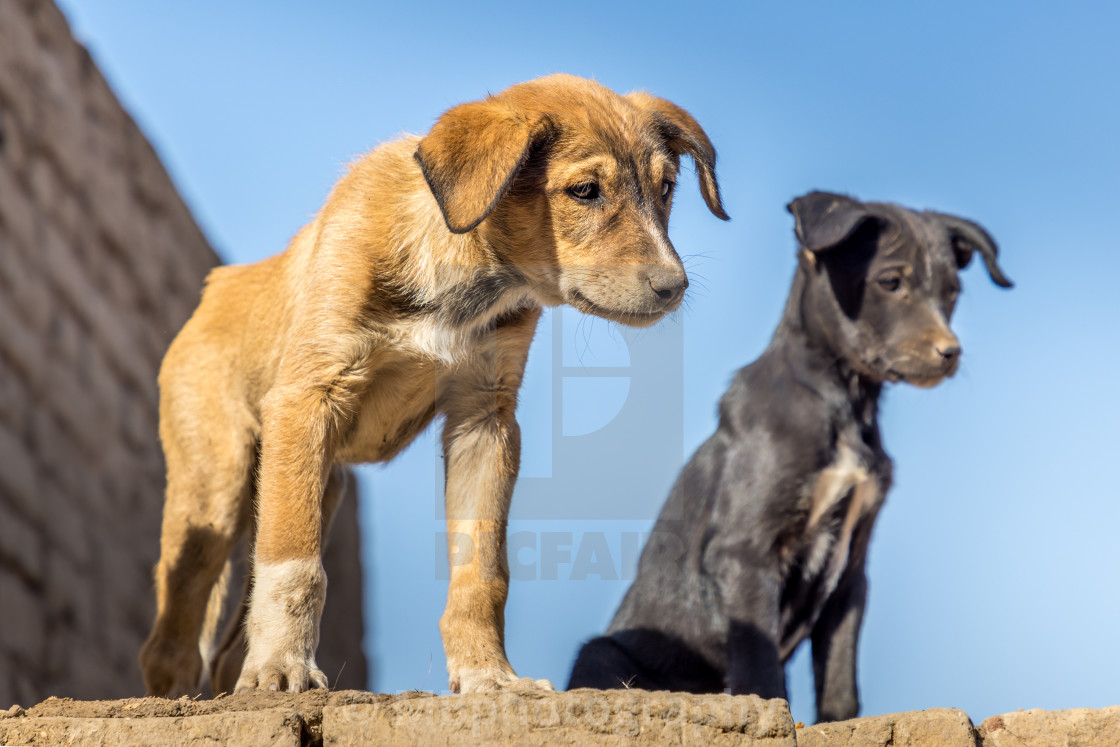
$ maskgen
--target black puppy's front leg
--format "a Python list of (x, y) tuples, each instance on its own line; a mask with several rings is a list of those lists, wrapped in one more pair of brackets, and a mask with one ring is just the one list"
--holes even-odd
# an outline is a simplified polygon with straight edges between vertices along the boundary
[(818, 722), (847, 720), (858, 716), (859, 708), (856, 663), (858, 638), (867, 596), (867, 580), (863, 565), (849, 569), (830, 598), (812, 632), (812, 649)]
[(784, 668), (779, 658), (778, 645), (780, 618), (780, 577), (776, 568), (769, 568), (767, 564), (745, 561), (740, 558), (724, 558), (717, 575), (724, 609), (728, 621), (727, 642), (727, 684), (732, 694), (755, 694), (765, 698), (786, 698)]

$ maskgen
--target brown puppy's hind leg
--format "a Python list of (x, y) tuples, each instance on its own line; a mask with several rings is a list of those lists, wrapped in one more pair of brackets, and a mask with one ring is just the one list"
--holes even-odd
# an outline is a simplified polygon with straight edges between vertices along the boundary
[[(212, 427), (190, 447), (199, 450), (193, 464), (184, 458), (190, 449), (167, 447), (168, 483), (161, 537), (161, 554), (155, 573), (157, 611), (152, 630), (141, 651), (140, 662), (148, 694), (169, 697), (198, 694), (203, 663), (199, 647), (211, 592), (247, 522), (250, 504), (254, 448), (248, 436), (242, 443), (217, 442), (216, 436), (224, 429)], [(208, 448), (198, 449), (203, 442)]]
[(212, 689), (215, 695), (233, 692), (243, 664), (245, 655), (245, 646), (244, 625), (251, 593), (251, 571), (247, 571), (242, 594), (235, 613), (227, 625), (221, 641), (211, 658), (209, 665), (209, 673)]

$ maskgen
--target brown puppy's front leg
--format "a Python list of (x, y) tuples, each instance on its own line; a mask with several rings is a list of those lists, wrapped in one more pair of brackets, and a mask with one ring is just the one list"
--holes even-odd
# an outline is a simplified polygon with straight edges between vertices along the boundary
[[(246, 655), (245, 625), (251, 598), (252, 584), (246, 578), (240, 603), (227, 626), (221, 642), (209, 661), (210, 682), (214, 693), (234, 692)], [(331, 469), (323, 497), (322, 542), (324, 551), (329, 547), (330, 528), (337, 509), (345, 493), (350, 474), (344, 467), (337, 465)], [(247, 563), (250, 576), (252, 572), (251, 563)]]
[(504, 609), (508, 592), (509, 572), (506, 554), (506, 522), (519, 459), (520, 437), (516, 420), (495, 416), (461, 424), (448, 419), (444, 437), (447, 476), (446, 499), (449, 552), (452, 558), (447, 606), (440, 623), (447, 661), (451, 690), (464, 693), (492, 691), (513, 685), (552, 689), (551, 683), (518, 678), (508, 661), (504, 649)]
[(539, 309), (529, 309), (502, 323), (479, 347), (472, 361), (457, 368), (444, 384), (440, 405), (447, 417), (443, 435), (446, 475), (446, 510), (451, 567), (447, 607), (440, 621), (452, 690), (463, 693), (489, 691), (517, 685), (552, 690), (547, 680), (519, 679), (507, 660), (504, 647), (504, 609), (508, 593), (509, 573), (506, 551), (506, 524), (520, 457), (520, 431), (515, 418), (516, 400)]
[(262, 437), (258, 499), (258, 527), (253, 560), (253, 588), (245, 627), (248, 649), (236, 690), (262, 689), (300, 692), (312, 687), (327, 687), (327, 678), (314, 661), (326, 588), (326, 578), (321, 561), (323, 491), (331, 460), (334, 406), (320, 388), (310, 387), (301, 389), (279, 388), (269, 394), (262, 408)]

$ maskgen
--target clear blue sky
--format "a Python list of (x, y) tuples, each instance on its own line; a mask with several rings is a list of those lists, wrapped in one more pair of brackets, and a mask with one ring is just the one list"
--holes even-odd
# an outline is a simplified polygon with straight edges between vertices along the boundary
[[(557, 70), (588, 76), (622, 92), (642, 87), (694, 112), (716, 144), (729, 224), (709, 216), (690, 176), (679, 191), (670, 234), (696, 280), (687, 310), (655, 330), (636, 335), (571, 314), (547, 318), (531, 356), (521, 414), (525, 436), (525, 477), (514, 503), (518, 574), (508, 606), (508, 650), (519, 673), (564, 683), (578, 644), (604, 628), (623, 592), (639, 534), (649, 526), (681, 463), (715, 426), (715, 403), (736, 370), (761, 352), (780, 313), (795, 261), (788, 200), (814, 188), (958, 213), (982, 222), (999, 241), (1015, 290), (1003, 293), (972, 266), (955, 323), (966, 354), (958, 377), (934, 390), (889, 389), (882, 418), (886, 445), (896, 462), (896, 484), (878, 523), (870, 554), (871, 595), (859, 657), (864, 715), (940, 706), (964, 708), (975, 720), (1014, 709), (1120, 704), (1120, 540), (1118, 348), (1120, 311), (1120, 6), (1110, 3), (972, 2), (510, 3), (158, 3), (118, 0), (61, 0), (72, 25), (159, 151), (215, 247), (228, 261), (251, 261), (276, 253), (319, 206), (348, 161), (398, 132), (424, 132), (444, 108)], [(446, 592), (439, 561), (441, 470), (431, 431), (393, 465), (363, 469), (362, 509), (374, 689), (444, 689), (446, 678), (437, 622)], [(790, 690), (795, 718), (813, 719), (810, 667), (803, 653), (791, 663)]]

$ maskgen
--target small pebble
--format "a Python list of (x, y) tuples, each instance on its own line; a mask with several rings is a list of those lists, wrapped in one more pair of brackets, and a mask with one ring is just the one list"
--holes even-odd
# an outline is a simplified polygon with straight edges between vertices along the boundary
[(23, 716), (27, 711), (17, 704), (13, 704), (7, 711), (0, 712), (0, 717), (13, 718)]

